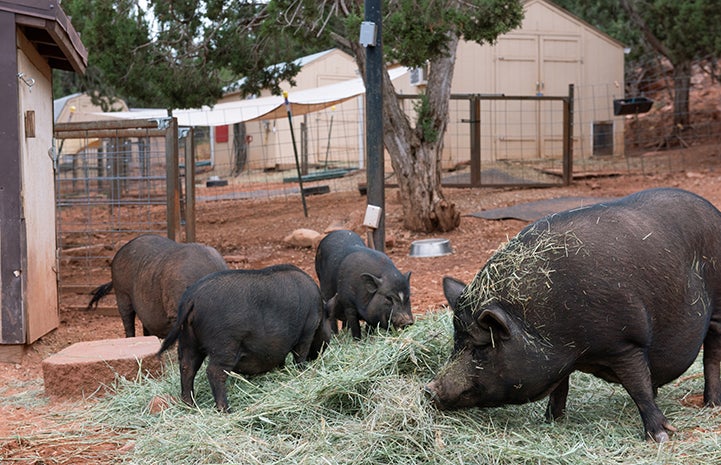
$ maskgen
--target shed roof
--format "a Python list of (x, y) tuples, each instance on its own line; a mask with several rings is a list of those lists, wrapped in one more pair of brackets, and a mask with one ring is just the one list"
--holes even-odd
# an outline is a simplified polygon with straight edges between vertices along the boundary
[(624, 48), (624, 44), (617, 39), (611, 36), (592, 24), (561, 6), (550, 0), (524, 0), (524, 7), (527, 8), (532, 3), (542, 3), (555, 10), (560, 14), (564, 15), (587, 28), (592, 33), (612, 43), (620, 48)]
[(72, 25), (70, 20), (61, 8), (59, 0), (18, 0), (14, 1), (0, 0), (0, 11), (15, 13), (15, 22), (42, 57), (46, 59), (51, 68), (84, 73), (87, 66), (87, 51), (82, 42), (79, 35)]

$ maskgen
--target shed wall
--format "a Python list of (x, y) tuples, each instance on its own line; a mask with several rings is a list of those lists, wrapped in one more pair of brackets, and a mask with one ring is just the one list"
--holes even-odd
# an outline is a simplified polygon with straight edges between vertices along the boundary
[[(525, 17), (520, 28), (500, 36), (494, 45), (483, 45), (461, 41), (458, 46), (452, 89), (453, 94), (477, 93), (482, 94), (568, 96), (569, 83), (575, 85), (573, 150), (577, 156), (591, 154), (593, 138), (592, 129), (595, 122), (605, 122), (615, 125), (622, 125), (624, 120), (613, 115), (613, 98), (623, 98), (624, 84), (624, 58), (622, 45), (606, 36), (584, 22), (552, 4), (542, 0), (531, 0), (525, 4)], [(481, 137), (482, 159), (488, 161), (554, 157), (559, 155), (562, 147), (561, 138), (560, 109), (539, 103), (509, 106), (499, 102), (483, 109), (481, 119)], [(447, 169), (467, 160), (468, 152), (464, 145), (469, 138), (469, 125), (455, 119), (450, 115), (448, 134), (441, 163)], [(396, 87), (400, 93), (415, 94), (424, 88), (412, 86), (407, 80)], [(615, 154), (623, 154), (623, 130), (614, 131)]]
[(6, 86), (2, 97), (8, 96), (7, 100), (3, 100), (3, 111), (0, 111), (0, 145), (3, 149), (0, 153), (0, 163), (2, 167), (0, 171), (0, 344), (22, 344), (25, 340), (25, 322), (23, 316), (23, 295), (22, 275), (18, 272), (23, 269), (24, 243), (22, 239), (24, 235), (23, 225), (21, 220), (20, 189), (21, 184), (18, 133), (18, 100), (16, 96), (18, 87), (15, 16), (11, 13), (0, 11), (0, 54), (3, 58), (3, 64), (0, 68), (0, 81)]
[(53, 120), (51, 71), (46, 61), (41, 58), (30, 44), (18, 32), (18, 69), (35, 80), (35, 84), (31, 87), (21, 83), (19, 87), (19, 113), (21, 173), (22, 179), (22, 202), (26, 244), (33, 244), (26, 248), (26, 261), (24, 269), (25, 307), (27, 343), (31, 343), (58, 326), (56, 259), (54, 180), (53, 163), (50, 153), (52, 146)]

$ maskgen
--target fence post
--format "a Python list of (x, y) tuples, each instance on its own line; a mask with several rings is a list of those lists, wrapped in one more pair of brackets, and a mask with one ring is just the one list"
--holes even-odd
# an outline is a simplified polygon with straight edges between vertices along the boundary
[(196, 231), (195, 204), (195, 160), (194, 131), (191, 126), (188, 130), (185, 141), (185, 195), (185, 242), (195, 242)]
[(471, 152), (470, 165), (470, 183), (472, 187), (481, 187), (481, 137), (480, 104), (480, 95), (471, 95), (469, 100), (470, 104), (470, 148)]
[(573, 121), (574, 117), (573, 113), (574, 101), (574, 84), (570, 83), (568, 90), (568, 97), (564, 101), (563, 122), (564, 126), (563, 153), (563, 182), (565, 186), (569, 186), (571, 184), (573, 177)]
[(165, 142), (166, 146), (166, 199), (167, 221), (167, 234), (169, 239), (174, 240), (178, 239), (180, 235), (180, 220), (179, 161), (178, 127), (176, 118), (169, 118), (166, 130)]

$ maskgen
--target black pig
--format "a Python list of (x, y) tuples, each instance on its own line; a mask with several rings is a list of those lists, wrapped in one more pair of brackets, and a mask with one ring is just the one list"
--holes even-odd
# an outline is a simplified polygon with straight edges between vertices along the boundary
[(638, 406), (647, 438), (663, 443), (675, 430), (654, 402), (657, 389), (682, 375), (694, 361), (704, 344), (705, 404), (712, 406), (721, 405), (719, 366), (721, 359), (721, 213), (705, 199), (686, 191), (666, 188), (646, 190), (617, 200), (551, 215), (527, 226), (492, 256), (468, 286), (447, 277), (444, 281), (445, 294), (454, 312), (454, 355), (426, 389), (439, 408), (488, 407), (533, 401), (549, 396), (546, 417), (554, 420), (564, 414), (569, 386), (569, 375), (576, 369), (622, 385)]
[[(318, 245), (315, 261), (315, 268), (320, 284), (321, 293), (326, 302), (330, 316), (345, 323), (350, 329), (352, 336), (357, 339), (361, 338), (360, 321), (365, 321), (369, 328), (377, 328), (388, 329), (391, 323), (398, 329), (414, 323), (410, 301), (410, 272), (403, 274), (398, 270), (387, 255), (366, 246), (360, 236), (349, 230), (331, 231)], [(337, 323), (331, 326), (337, 331)]]
[(197, 280), (210, 273), (227, 269), (227, 264), (221, 255), (212, 247), (197, 243), (179, 243), (161, 236), (148, 234), (136, 237), (119, 249), (112, 260), (111, 269), (112, 281), (101, 286), (92, 291), (93, 296), (87, 308), (91, 308), (114, 288), (118, 308), (124, 328), (126, 337), (135, 337), (135, 315), (141, 320), (144, 335), (153, 335), (161, 338), (165, 337), (175, 321), (179, 301), (186, 289)]
[(229, 371), (249, 375), (264, 373), (283, 365), (288, 354), (292, 351), (295, 363), (300, 364), (316, 358), (332, 335), (323, 307), (323, 303), (318, 286), (310, 276), (293, 265), (278, 265), (258, 270), (230, 270), (213, 273), (198, 281), (185, 292), (180, 303), (177, 321), (162, 344), (158, 356), (177, 340), (181, 380), (181, 398), (192, 406), (195, 375), (206, 357), (210, 357), (206, 371), (217, 409), (221, 411), (229, 411), (225, 382)]

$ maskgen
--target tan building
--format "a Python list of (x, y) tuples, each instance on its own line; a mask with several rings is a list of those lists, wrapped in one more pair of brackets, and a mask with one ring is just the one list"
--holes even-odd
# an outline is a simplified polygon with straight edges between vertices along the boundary
[[(94, 103), (89, 95), (84, 93), (74, 93), (54, 100), (53, 104), (54, 118), (54, 123), (83, 122), (109, 120), (115, 120), (109, 113), (103, 113), (103, 109)], [(59, 163), (62, 165), (72, 164), (76, 155), (85, 150), (94, 150), (102, 146), (101, 140), (94, 138), (89, 139), (63, 139), (58, 149)], [(114, 112), (121, 111), (128, 111), (128, 107), (124, 101), (118, 100), (111, 105), (110, 111)]]
[[(362, 138), (362, 117), (359, 113), (363, 107), (363, 94), (334, 106), (312, 113), (293, 115), (293, 128), (296, 141), (296, 148), (309, 164), (338, 163), (345, 165), (363, 164), (363, 145), (358, 143)], [(243, 140), (234, 144), (234, 136), (239, 130), (231, 125), (215, 126), (212, 153), (214, 172), (221, 175), (230, 175), (239, 155), (247, 158), (241, 165), (248, 169), (267, 169), (275, 167), (288, 167), (295, 161), (288, 119), (285, 117), (268, 118), (261, 117), (241, 124), (245, 124)], [(294, 79), (296, 86), (292, 87), (288, 84), (280, 87), (291, 95), (301, 91), (340, 83), (360, 77), (353, 57), (337, 48), (300, 58), (295, 62), (301, 66), (301, 71)], [(218, 104), (236, 101), (240, 98), (236, 91), (225, 95)], [(271, 92), (265, 91), (258, 97), (269, 97)], [(329, 139), (333, 140), (329, 147), (325, 142)]]
[[(458, 47), (452, 89), (453, 94), (485, 94), (513, 96), (568, 96), (570, 84), (574, 84), (574, 154), (584, 157), (599, 153), (600, 144), (605, 154), (623, 154), (623, 118), (613, 115), (613, 98), (624, 98), (624, 49), (620, 43), (563, 9), (546, 0), (529, 0), (524, 3), (525, 16), (521, 27), (499, 37), (495, 44), (482, 46), (472, 42), (461, 42)], [(483, 103), (481, 119), (482, 160), (492, 160), (537, 157), (556, 157), (560, 155), (561, 143), (560, 106), (552, 103), (487, 101)], [(444, 165), (448, 167), (468, 159), (469, 125), (455, 121), (451, 115), (443, 158)], [(426, 82), (413, 72), (414, 81), (402, 81), (395, 86), (400, 93), (415, 94)]]
[[(547, 0), (529, 0), (524, 3), (525, 17), (521, 27), (500, 37), (495, 44), (482, 46), (472, 42), (461, 42), (458, 47), (452, 87), (452, 94), (568, 97), (570, 83), (574, 86), (573, 150), (575, 159), (598, 155), (623, 154), (623, 118), (613, 115), (613, 99), (624, 98), (624, 50), (620, 43)], [(212, 127), (210, 142), (206, 157), (213, 168), (212, 174), (223, 176), (237, 175), (241, 171), (293, 167), (295, 149), (306, 166), (364, 168), (365, 121), (364, 96), (358, 92), (334, 105), (308, 105), (293, 112), (294, 147), (286, 111), (267, 91), (255, 99), (240, 99), (239, 93), (229, 93), (212, 108), (174, 112), (181, 125)], [(562, 159), (563, 107), (560, 101), (516, 100), (482, 100), (480, 123), (481, 160), (492, 161)], [(360, 79), (354, 58), (337, 48), (298, 59), (301, 70), (295, 79), (297, 87), (282, 86), (291, 96), (315, 92), (321, 101), (326, 87)], [(470, 157), (469, 101), (453, 99), (441, 162), (446, 169), (467, 162)], [(422, 69), (404, 75), (397, 73), (392, 78), (398, 94), (415, 95), (424, 88), (426, 82)], [(152, 117), (151, 113), (118, 115), (128, 117)], [(413, 105), (406, 99), (406, 108), (412, 117)]]

